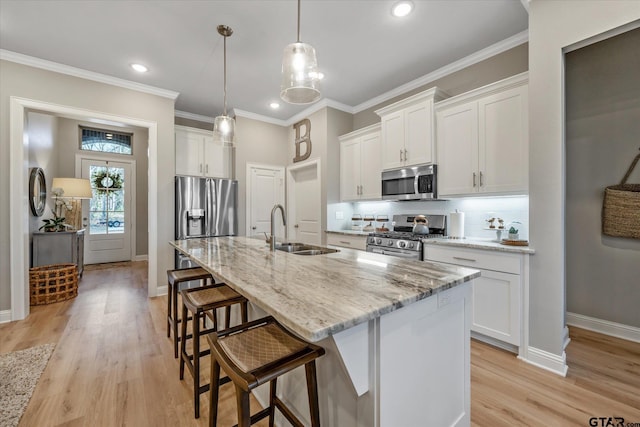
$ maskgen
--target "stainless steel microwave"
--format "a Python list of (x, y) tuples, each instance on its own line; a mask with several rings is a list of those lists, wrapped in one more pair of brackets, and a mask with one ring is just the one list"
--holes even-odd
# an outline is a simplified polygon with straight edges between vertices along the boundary
[(437, 181), (436, 176), (437, 166), (432, 164), (410, 167), (382, 172), (382, 200), (422, 200), (437, 199)]

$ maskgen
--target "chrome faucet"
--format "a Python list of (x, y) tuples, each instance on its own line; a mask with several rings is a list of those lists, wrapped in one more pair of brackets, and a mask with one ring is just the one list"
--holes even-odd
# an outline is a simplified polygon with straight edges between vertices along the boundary
[(275, 229), (275, 214), (278, 209), (280, 209), (282, 216), (283, 224), (285, 227), (285, 241), (287, 236), (286, 225), (286, 217), (284, 209), (282, 205), (277, 204), (272, 208), (271, 215), (271, 219), (270, 229), (271, 233), (270, 248), (271, 251), (275, 251), (276, 244)]

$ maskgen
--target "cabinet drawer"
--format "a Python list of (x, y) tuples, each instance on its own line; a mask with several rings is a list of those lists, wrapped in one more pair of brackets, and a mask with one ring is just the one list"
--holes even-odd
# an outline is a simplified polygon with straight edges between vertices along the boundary
[(367, 236), (347, 235), (341, 234), (327, 233), (327, 244), (337, 246), (351, 248), (361, 250), (366, 250), (366, 240)]
[(473, 249), (467, 249), (444, 247), (437, 247), (434, 245), (424, 244), (424, 260), (442, 262), (480, 269), (504, 272), (514, 274), (520, 274), (521, 268), (521, 264), (520, 256), (516, 254), (502, 253)]

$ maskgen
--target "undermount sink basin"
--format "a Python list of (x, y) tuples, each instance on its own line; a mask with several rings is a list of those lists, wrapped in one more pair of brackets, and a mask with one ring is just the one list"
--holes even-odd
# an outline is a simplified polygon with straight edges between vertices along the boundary
[(280, 243), (276, 245), (276, 250), (287, 252), (298, 255), (319, 255), (338, 252), (338, 250), (317, 246), (309, 245), (301, 243)]

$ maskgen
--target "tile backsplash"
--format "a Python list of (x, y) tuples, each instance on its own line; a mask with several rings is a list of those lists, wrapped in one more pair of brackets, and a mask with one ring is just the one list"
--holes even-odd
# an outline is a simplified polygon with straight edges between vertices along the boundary
[[(465, 214), (465, 236), (469, 237), (490, 238), (496, 238), (496, 231), (486, 229), (490, 226), (485, 220), (492, 217), (502, 218), (507, 229), (515, 221), (521, 223), (515, 225), (519, 232), (521, 239), (528, 239), (529, 209), (529, 196), (514, 196), (512, 197), (480, 197), (453, 199), (444, 201), (423, 201), (389, 202), (385, 201), (369, 202), (337, 203), (328, 205), (327, 220), (327, 230), (342, 230), (351, 228), (351, 218), (354, 213), (362, 215), (368, 214), (377, 215), (388, 215), (390, 219), (395, 214), (449, 214), (457, 209)], [(341, 214), (343, 219), (335, 219)]]

